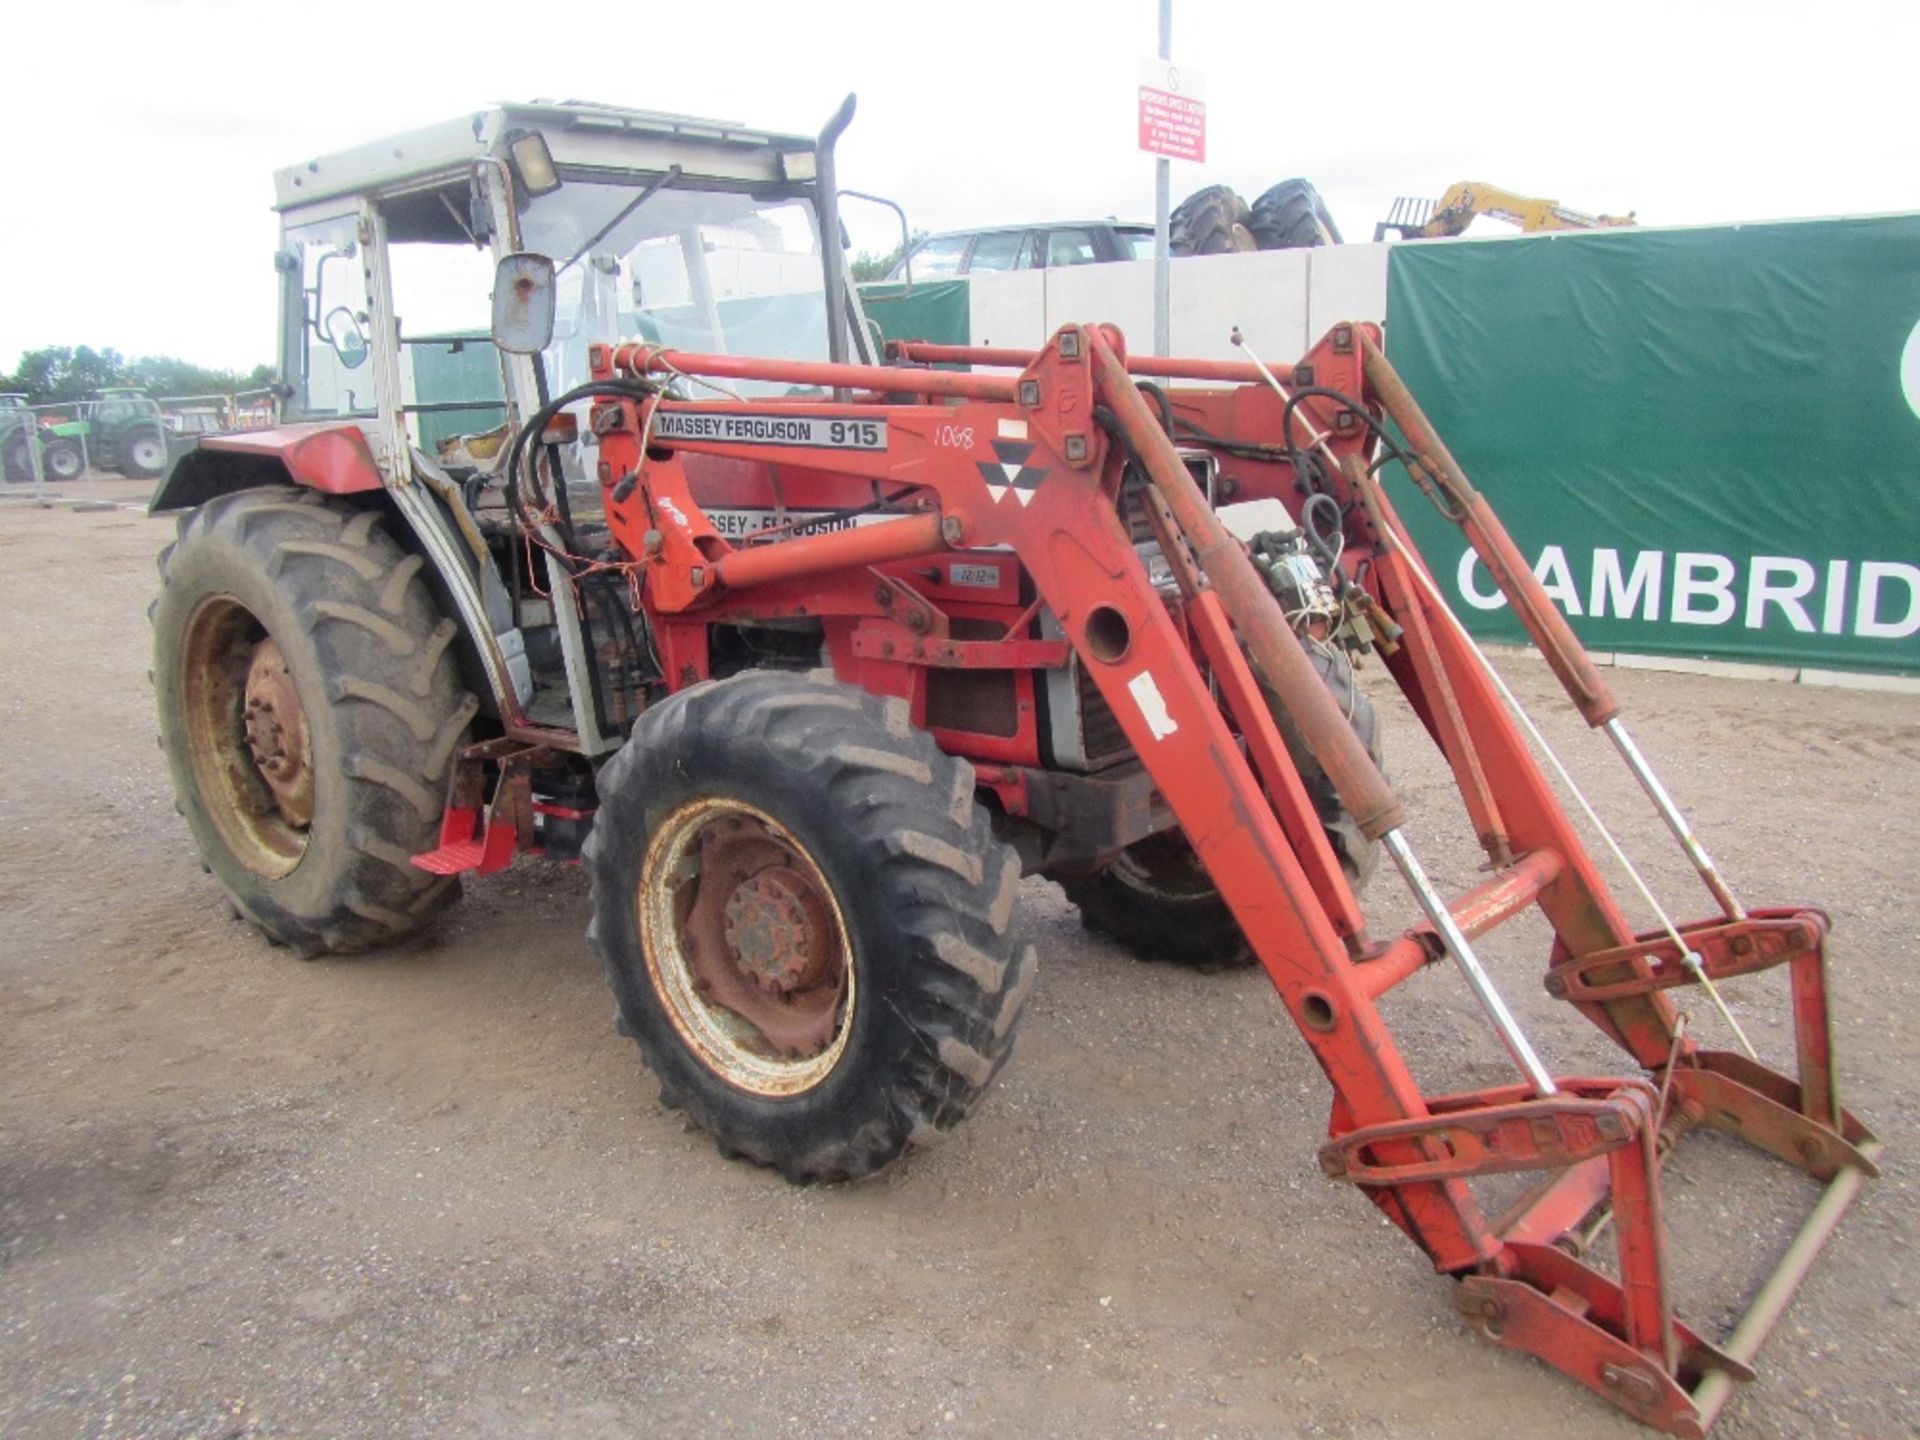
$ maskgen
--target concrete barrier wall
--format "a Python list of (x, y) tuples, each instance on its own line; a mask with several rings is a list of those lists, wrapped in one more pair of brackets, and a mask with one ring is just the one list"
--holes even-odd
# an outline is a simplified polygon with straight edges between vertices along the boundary
[[(1238, 358), (1227, 337), (1237, 324), (1262, 355), (1276, 363), (1291, 363), (1337, 321), (1385, 317), (1388, 246), (1368, 246), (1265, 252), (1181, 259), (1171, 266), (1171, 350), (1176, 354), (1206, 358)], [(970, 332), (974, 344), (1036, 349), (1061, 325), (1078, 321), (1117, 324), (1135, 349), (1150, 351), (1153, 332), (1153, 264), (1149, 260), (1048, 270), (981, 274), (970, 277)]]

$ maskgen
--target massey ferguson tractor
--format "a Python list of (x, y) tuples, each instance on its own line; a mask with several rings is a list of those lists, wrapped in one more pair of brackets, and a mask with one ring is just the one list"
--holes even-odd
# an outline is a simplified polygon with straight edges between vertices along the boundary
[[(1740, 904), (1633, 742), (1606, 685), (1388, 361), (1378, 325), (1339, 324), (1294, 364), (1146, 357), (1103, 324), (1067, 324), (1036, 352), (877, 344), (843, 266), (833, 158), (851, 99), (816, 138), (582, 104), (509, 106), (281, 171), (279, 428), (204, 439), (175, 465), (152, 503), (179, 518), (152, 612), (162, 744), (194, 842), (240, 915), (303, 957), (383, 946), (426, 926), (476, 876), (537, 854), (590, 867), (593, 926), (621, 1017), (663, 1093), (721, 1148), (807, 1182), (863, 1177), (965, 1118), (1007, 1060), (1039, 963), (1019, 914), (1022, 876), (1049, 875), (1118, 943), (1170, 961), (1260, 965), (1334, 1091), (1321, 1161), (1458, 1281), (1459, 1311), (1483, 1337), (1545, 1359), (1650, 1427), (1696, 1437), (1714, 1421), (1881, 1150), (1837, 1098), (1821, 911)], [(1530, 723), (1450, 611), (1395, 509), (1429, 501), (1458, 523), (1583, 717), (1618, 750), (1704, 881), (1712, 914), (1634, 932), (1527, 740)], [(1737, 1330), (1713, 1341), (1680, 1318), (1664, 1254), (1662, 1167), (1696, 1127), (1733, 1135), (1821, 1182), (1824, 1197)], [(1351, 673), (1358, 654), (1375, 655), (1454, 776), (1488, 876), (1465, 895), (1442, 897), (1425, 875)], [(1430, 967), (1458, 970), (1513, 1064), (1513, 1082), (1459, 1094), (1421, 1089), (1377, 1004)], [(1555, 934), (1542, 982), (1626, 1053), (1618, 1074), (1561, 1075), (1541, 1062), (1474, 952), (1480, 936), (1537, 905)], [(1785, 969), (1796, 1043), (1792, 1075), (1752, 1059), (1728, 1012), (1690, 1027), (1675, 1000), (1772, 967)], [(1374, 934), (1358, 896), (1383, 853), (1426, 918), (1402, 935)], [(498, 354), (499, 386), (450, 396), (419, 354)], [(1474, 1182), (1521, 1170), (1539, 1183), (1495, 1216)], [(446, 436), (448, 423), (504, 414), (497, 431)]]

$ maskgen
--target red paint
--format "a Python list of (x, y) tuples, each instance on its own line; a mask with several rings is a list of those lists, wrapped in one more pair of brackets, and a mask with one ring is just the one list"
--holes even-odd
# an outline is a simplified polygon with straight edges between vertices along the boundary
[(265, 430), (203, 437), (200, 442), (201, 449), (280, 459), (295, 482), (330, 495), (356, 494), (382, 489), (386, 484), (363, 432), (353, 424), (322, 423), (292, 425)]

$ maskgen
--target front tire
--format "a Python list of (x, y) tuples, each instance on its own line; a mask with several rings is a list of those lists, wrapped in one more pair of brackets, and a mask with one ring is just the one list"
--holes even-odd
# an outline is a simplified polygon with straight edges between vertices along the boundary
[(68, 482), (79, 479), (85, 471), (85, 461), (79, 446), (72, 441), (63, 439), (52, 442), (43, 450), (42, 461), (44, 471), (49, 481)]
[(369, 949), (417, 930), (458, 897), (457, 882), (418, 870), (408, 858), (435, 845), (450, 764), (479, 705), (461, 682), (451, 647), (456, 626), (441, 615), (422, 577), (421, 557), (406, 554), (383, 532), (380, 511), (350, 509), (292, 487), (265, 487), (219, 497), (180, 518), (177, 541), (160, 556), (161, 588), (152, 608), (160, 737), (179, 803), (205, 863), (242, 916), (303, 956)]
[[(1140, 959), (1210, 970), (1250, 965), (1255, 957), (1240, 927), (1183, 835), (1177, 829), (1136, 842), (1105, 868), (1093, 874), (1062, 879), (1063, 888), (1089, 928), (1104, 933)], [(1334, 852), (1356, 894), (1363, 892), (1378, 867), (1379, 848), (1365, 837), (1276, 695), (1262, 686), (1263, 695)], [(1322, 644), (1308, 649), (1309, 658), (1376, 764), (1382, 754), (1376, 711), (1356, 682), (1351, 659), (1343, 652)]]
[(773, 1166), (794, 1182), (858, 1179), (961, 1122), (1006, 1060), (1037, 963), (1017, 918), (1018, 858), (992, 838), (988, 816), (975, 802), (973, 772), (907, 723), (904, 703), (881, 700), (820, 675), (752, 671), (690, 688), (649, 709), (599, 780), (601, 805), (587, 851), (594, 883), (593, 941), (606, 962), (623, 1025), (660, 1081), (662, 1101), (713, 1137), (721, 1151)]

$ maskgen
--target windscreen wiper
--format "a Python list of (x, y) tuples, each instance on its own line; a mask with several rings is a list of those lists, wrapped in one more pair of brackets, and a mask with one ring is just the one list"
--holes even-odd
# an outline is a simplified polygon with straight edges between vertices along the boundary
[(665, 173), (650, 183), (593, 236), (556, 271), (556, 278), (578, 262), (657, 193), (679, 179), (683, 168), (677, 163), (669, 166)]

